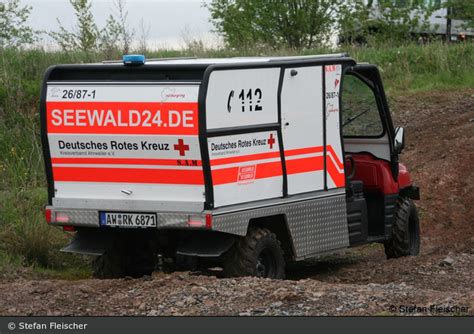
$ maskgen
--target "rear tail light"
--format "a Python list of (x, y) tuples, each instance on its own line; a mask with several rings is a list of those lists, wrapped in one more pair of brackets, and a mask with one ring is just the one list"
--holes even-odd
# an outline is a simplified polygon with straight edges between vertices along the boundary
[(45, 218), (47, 223), (68, 223), (70, 222), (70, 218), (68, 214), (63, 212), (56, 212), (50, 209), (45, 209)]
[(68, 215), (64, 213), (60, 212), (57, 212), (55, 216), (55, 222), (58, 223), (69, 223), (70, 219)]
[(45, 209), (45, 219), (48, 224), (52, 222), (52, 213), (51, 209)]
[(205, 217), (201, 216), (189, 216), (188, 219), (188, 225), (194, 227), (204, 227), (205, 225)]
[(76, 230), (75, 226), (63, 226), (63, 231), (68, 232), (74, 232)]
[(199, 227), (212, 228), (212, 215), (208, 214), (204, 215), (206, 216), (199, 215), (193, 216), (189, 216), (188, 219), (188, 225), (192, 227)]
[(212, 215), (210, 214), (206, 214), (206, 228), (207, 228), (211, 229), (212, 227)]

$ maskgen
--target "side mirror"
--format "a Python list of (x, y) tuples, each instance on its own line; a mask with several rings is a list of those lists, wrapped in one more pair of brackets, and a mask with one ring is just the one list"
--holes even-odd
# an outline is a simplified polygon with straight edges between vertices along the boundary
[(397, 153), (401, 153), (403, 149), (405, 144), (405, 140), (404, 129), (403, 127), (397, 127), (395, 131), (394, 148), (394, 149)]

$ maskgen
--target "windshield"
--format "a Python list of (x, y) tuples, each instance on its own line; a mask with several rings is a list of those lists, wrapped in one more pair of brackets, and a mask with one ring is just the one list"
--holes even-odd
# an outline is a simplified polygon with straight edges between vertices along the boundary
[(342, 105), (343, 127), (343, 132), (344, 136), (357, 137), (380, 137), (383, 133), (383, 126), (381, 120), (375, 95), (371, 88), (365, 82), (353, 75), (345, 75), (342, 91)]

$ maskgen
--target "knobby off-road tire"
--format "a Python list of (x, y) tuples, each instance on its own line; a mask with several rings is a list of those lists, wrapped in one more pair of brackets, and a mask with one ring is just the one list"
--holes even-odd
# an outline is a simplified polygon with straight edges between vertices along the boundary
[(157, 259), (156, 253), (150, 250), (145, 244), (136, 247), (127, 247), (115, 241), (101, 256), (95, 258), (92, 263), (93, 275), (96, 278), (103, 279), (120, 278), (128, 276), (136, 278), (146, 275), (151, 275), (155, 268), (156, 267)]
[(107, 250), (104, 254), (93, 259), (92, 264), (93, 276), (94, 278), (105, 279), (120, 278), (126, 276), (125, 261), (120, 253), (115, 253), (111, 250)]
[(229, 277), (248, 276), (267, 277), (265, 278), (283, 279), (285, 276), (285, 261), (283, 255), (283, 251), (279, 242), (275, 234), (265, 228), (251, 228), (245, 237), (237, 241), (233, 246), (225, 258), (223, 267), (225, 276)]
[(416, 207), (411, 199), (400, 197), (398, 200), (398, 206), (395, 215), (395, 219), (392, 231), (392, 238), (384, 243), (387, 259), (411, 255), (414, 256), (419, 254), (420, 244), (420, 239), (419, 220)]

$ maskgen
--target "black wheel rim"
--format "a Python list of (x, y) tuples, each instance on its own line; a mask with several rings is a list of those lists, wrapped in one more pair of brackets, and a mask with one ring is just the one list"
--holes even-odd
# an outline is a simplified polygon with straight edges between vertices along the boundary
[(276, 268), (276, 262), (274, 257), (270, 249), (266, 248), (262, 250), (257, 259), (256, 266), (256, 275), (257, 277), (268, 278), (272, 278), (275, 276)]

